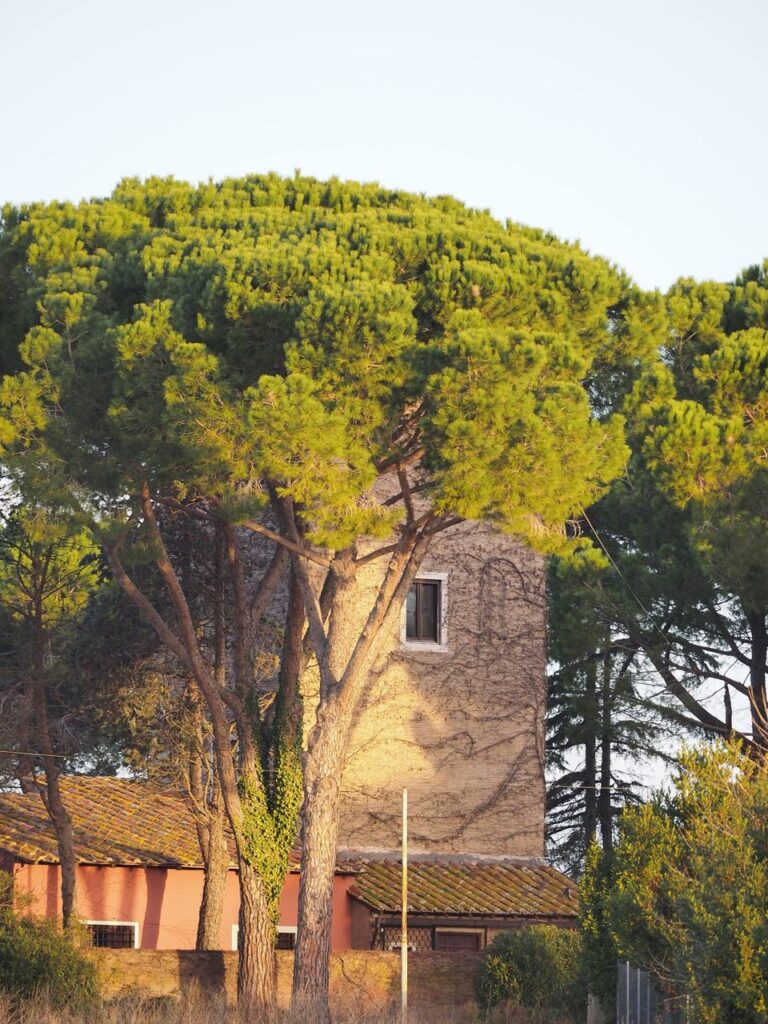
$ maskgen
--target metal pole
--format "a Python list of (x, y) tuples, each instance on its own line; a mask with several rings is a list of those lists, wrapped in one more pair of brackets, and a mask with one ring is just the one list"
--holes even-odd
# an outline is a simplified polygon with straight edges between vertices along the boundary
[(403, 788), (402, 797), (402, 873), (401, 914), (401, 1012), (402, 1024), (407, 1024), (408, 1018), (408, 929), (407, 918), (408, 896), (408, 810), (407, 789)]

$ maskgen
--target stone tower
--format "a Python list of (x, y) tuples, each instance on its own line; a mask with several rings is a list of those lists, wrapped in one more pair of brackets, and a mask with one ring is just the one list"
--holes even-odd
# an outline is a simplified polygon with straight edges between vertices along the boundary
[(417, 579), (423, 582), (421, 621), (416, 625), (414, 600), (408, 621), (404, 608), (398, 635), (390, 637), (391, 653), (374, 664), (367, 693), (354, 723), (343, 781), (339, 848), (371, 852), (396, 850), (400, 841), (401, 792), (404, 785), (409, 790), (409, 827), (412, 853), (487, 855), (542, 858), (544, 854), (545, 581), (543, 559), (513, 539), (479, 523), (464, 523), (436, 539)]

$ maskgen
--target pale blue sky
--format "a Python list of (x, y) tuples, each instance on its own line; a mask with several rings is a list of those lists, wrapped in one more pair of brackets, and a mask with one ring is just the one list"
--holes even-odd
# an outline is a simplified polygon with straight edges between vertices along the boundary
[(762, 0), (668, 0), (525, 3), (514, 0), (414, 0), (266, 3), (261, 0), (131, 0), (0, 0), (0, 125), (0, 202), (107, 194), (123, 175), (172, 174), (192, 181), (269, 170), (362, 179), (429, 193), (449, 193), (500, 216), (548, 228), (622, 264), (642, 285), (666, 287), (681, 274), (730, 280), (740, 268), (768, 256), (768, 132), (766, 128), (768, 5)]

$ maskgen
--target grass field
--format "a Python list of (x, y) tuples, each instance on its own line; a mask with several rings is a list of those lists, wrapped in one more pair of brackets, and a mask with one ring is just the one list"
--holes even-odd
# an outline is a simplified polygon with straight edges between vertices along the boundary
[[(179, 1001), (126, 999), (100, 1003), (82, 1009), (55, 1009), (41, 999), (17, 1003), (0, 993), (0, 1024), (313, 1024), (305, 1016), (279, 1011), (269, 1019), (254, 1015), (240, 1015), (236, 1008), (227, 1005), (224, 999), (207, 996), (193, 990)], [(411, 1010), (407, 1024), (481, 1024), (479, 1014), (464, 1011), (452, 1013), (441, 1009), (438, 1013)], [(402, 1024), (397, 1010), (388, 1012), (379, 1011), (366, 1015), (340, 1012), (334, 1019), (334, 1024)], [(554, 1021), (533, 1018), (517, 1009), (496, 1013), (482, 1024), (558, 1024)]]

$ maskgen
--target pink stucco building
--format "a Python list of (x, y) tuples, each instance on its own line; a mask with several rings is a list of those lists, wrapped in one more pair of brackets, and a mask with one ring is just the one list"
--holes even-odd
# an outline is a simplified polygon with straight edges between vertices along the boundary
[[(204, 877), (191, 807), (182, 795), (163, 791), (143, 781), (73, 775), (63, 779), (64, 797), (73, 820), (77, 859), (76, 914), (103, 943), (153, 949), (194, 949)], [(56, 917), (60, 911), (60, 882), (56, 839), (41, 799), (37, 794), (0, 793), (0, 869), (11, 872), (20, 904), (39, 916)], [(332, 938), (335, 949), (351, 946), (351, 912), (346, 892), (356, 877), (354, 872), (338, 872)], [(233, 859), (226, 885), (220, 944), (222, 949), (236, 949), (239, 900), (237, 875)], [(294, 869), (287, 877), (280, 908), (280, 925), (288, 946), (297, 924), (298, 874)]]
[[(63, 779), (64, 794), (74, 825), (77, 861), (76, 914), (92, 933), (94, 944), (152, 949), (194, 949), (203, 876), (191, 807), (182, 795), (158, 789), (140, 780), (71, 776)], [(497, 930), (535, 921), (573, 922), (577, 908), (575, 887), (566, 877), (537, 860), (416, 856), (411, 867), (411, 924), (409, 932), (418, 949), (481, 949)], [(61, 903), (56, 838), (39, 794), (0, 793), (0, 870), (10, 871), (19, 904), (42, 916), (57, 917)], [(334, 950), (396, 944), (399, 913), (399, 864), (393, 857), (358, 856), (338, 860), (331, 936)], [(290, 948), (297, 924), (298, 864), (294, 864), (286, 879), (280, 906), (278, 943)], [(228, 876), (220, 936), (221, 949), (237, 948), (238, 886), (234, 860)]]

